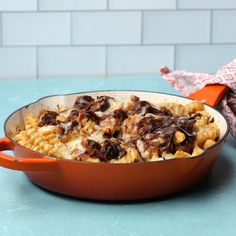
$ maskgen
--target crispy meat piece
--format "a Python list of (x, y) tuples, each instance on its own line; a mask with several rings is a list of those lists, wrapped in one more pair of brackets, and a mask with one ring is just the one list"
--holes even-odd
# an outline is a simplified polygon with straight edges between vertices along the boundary
[(119, 121), (122, 122), (128, 117), (127, 112), (126, 112), (121, 109), (116, 109), (118, 110), (114, 110), (113, 115), (114, 118)]
[(97, 142), (93, 140), (87, 139), (81, 142), (82, 145), (85, 149), (87, 154), (91, 157), (98, 158), (100, 157), (101, 149), (101, 145)]
[(94, 121), (97, 125), (98, 123), (99, 125), (101, 118), (95, 114), (95, 112), (91, 111), (82, 111), (81, 114), (81, 118), (82, 120), (85, 116), (87, 119)]
[(153, 117), (145, 117), (141, 119), (138, 123), (138, 131), (139, 135), (143, 135), (145, 134), (154, 132), (162, 127), (163, 123), (163, 120), (161, 119), (156, 119)]
[(70, 113), (70, 114), (67, 119), (68, 122), (75, 120), (76, 120), (80, 113), (79, 110), (73, 109)]
[(96, 141), (87, 139), (88, 140), (83, 141), (82, 144), (86, 151), (85, 153), (89, 155), (90, 157), (94, 158), (98, 158), (102, 161), (108, 162), (109, 160), (114, 159), (118, 159), (125, 155), (126, 153), (126, 151), (121, 147), (119, 142), (118, 141), (106, 140), (101, 144), (100, 144), (97, 142)]
[(161, 109), (154, 108), (150, 103), (146, 101), (142, 101), (135, 99), (134, 100), (134, 104), (130, 111), (127, 113), (132, 115), (134, 114), (138, 114), (145, 115), (146, 113), (150, 113), (156, 115), (166, 115), (170, 116), (172, 115), (170, 111), (166, 108), (162, 107)]
[(162, 129), (162, 134), (161, 136), (167, 141), (161, 145), (160, 144), (159, 151), (159, 155), (160, 155), (165, 151), (169, 153), (174, 153), (175, 151), (174, 137), (175, 133), (177, 130), (175, 126), (169, 126), (171, 127), (166, 127)]
[(80, 111), (81, 110), (86, 109), (84, 110), (89, 110), (91, 107), (92, 106), (94, 105), (95, 101), (91, 96), (83, 95), (85, 96), (78, 96), (74, 104), (74, 108)]
[(126, 151), (122, 148), (121, 147), (119, 142), (117, 142), (110, 140), (105, 140), (102, 146), (100, 159), (108, 161), (112, 159), (119, 159), (126, 154)]
[(98, 96), (97, 99), (95, 107), (96, 105), (96, 111), (100, 111), (103, 112), (107, 110), (107, 108), (108, 110), (110, 106), (109, 99), (115, 99), (108, 96)]
[(59, 114), (56, 112), (52, 111), (48, 111), (44, 113), (43, 117), (42, 117), (40, 122), (38, 124), (39, 127), (42, 127), (48, 125), (57, 125), (61, 122), (57, 120), (56, 119), (56, 118)]

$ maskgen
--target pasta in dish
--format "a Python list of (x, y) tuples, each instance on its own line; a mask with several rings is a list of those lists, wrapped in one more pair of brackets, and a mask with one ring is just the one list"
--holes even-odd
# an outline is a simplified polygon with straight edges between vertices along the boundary
[(126, 163), (159, 161), (176, 158), (189, 158), (200, 154), (206, 149), (212, 146), (218, 140), (220, 133), (219, 129), (211, 116), (205, 109), (203, 104), (198, 101), (192, 101), (185, 105), (175, 103), (153, 104), (147, 101), (142, 101), (138, 96), (132, 96), (128, 99), (124, 100), (106, 96), (99, 96), (95, 98), (85, 95), (83, 96), (78, 96), (73, 106), (67, 110), (61, 111), (42, 110), (39, 114), (35, 115), (31, 113), (27, 115), (24, 129), (19, 131), (14, 137), (15, 141), (29, 149), (51, 156), (65, 159), (92, 162)]

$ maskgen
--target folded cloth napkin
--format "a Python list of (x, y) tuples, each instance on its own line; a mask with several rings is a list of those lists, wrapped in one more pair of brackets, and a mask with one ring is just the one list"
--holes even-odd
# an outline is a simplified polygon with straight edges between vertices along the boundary
[(236, 138), (236, 58), (232, 62), (222, 67), (214, 74), (197, 73), (184, 71), (172, 71), (166, 66), (160, 68), (160, 73), (165, 80), (172, 85), (175, 89), (184, 94), (187, 95), (191, 94), (201, 89), (208, 84), (222, 84), (227, 86), (231, 89), (222, 99), (219, 104), (221, 108), (223, 113), (226, 117), (229, 122), (231, 134)]

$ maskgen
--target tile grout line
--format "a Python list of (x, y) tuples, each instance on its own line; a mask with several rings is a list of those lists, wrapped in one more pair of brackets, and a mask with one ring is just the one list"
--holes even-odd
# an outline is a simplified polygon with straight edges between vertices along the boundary
[(36, 78), (38, 81), (39, 77), (39, 48), (40, 47), (36, 46)]
[[(90, 13), (97, 12), (107, 12), (107, 10), (111, 11), (112, 12), (139, 12), (145, 9), (112, 9), (108, 8), (110, 9), (94, 9), (88, 10), (90, 9), (78, 10), (40, 10), (39, 8), (39, 13), (61, 13), (80, 12)], [(213, 9), (211, 8), (188, 8), (190, 9), (180, 8), (175, 9), (171, 8), (167, 9), (161, 8), (163, 9), (146, 9), (144, 10), (149, 12), (168, 11), (172, 11), (170, 12), (179, 11), (186, 11), (190, 12), (195, 11), (209, 11)], [(19, 11), (15, 10), (9, 11), (11, 10), (7, 10), (3, 12), (6, 13), (20, 13), (24, 14), (31, 13), (37, 13), (37, 10), (25, 10)], [(236, 11), (236, 8), (225, 8), (220, 9), (214, 9), (212, 10), (223, 11)]]
[(178, 45), (174, 45), (174, 49), (173, 54), (174, 52), (173, 59), (173, 70), (176, 70), (176, 60), (177, 54), (176, 56), (177, 52), (176, 54), (177, 46)]
[(106, 10), (108, 10), (109, 12), (110, 8), (110, 0), (107, 0), (106, 3)]
[[(212, 46), (208, 43), (210, 42), (198, 43), (181, 43), (175, 44), (174, 42), (172, 43), (148, 43), (142, 44), (138, 43), (130, 44), (87, 44), (71, 44), (73, 45), (67, 44), (51, 44), (25, 45), (24, 44), (20, 45), (13, 44), (11, 45), (2, 45), (2, 47), (7, 48), (14, 48), (25, 47), (25, 48), (37, 46), (42, 47), (49, 48), (47, 47), (53, 48), (68, 47), (103, 47), (107, 46), (112, 47), (147, 47), (151, 46), (152, 47), (171, 46), (175, 45), (180, 46)], [(212, 43), (212, 45), (218, 46), (236, 46), (236, 41), (234, 42), (216, 42)]]
[(39, 1), (41, 0), (37, 0), (37, 9), (36, 9), (38, 13), (40, 10), (40, 2)]
[(4, 14), (0, 13), (0, 22), (1, 20), (0, 25), (0, 35), (1, 33), (0, 38), (0, 42), (1, 40), (0, 45), (3, 46), (3, 15)]
[(175, 6), (176, 10), (179, 9), (179, 0), (176, 0)]
[(107, 78), (108, 74), (108, 46), (105, 46), (105, 75)]
[(210, 44), (214, 43), (213, 42), (213, 10), (211, 10), (210, 13)]
[(144, 43), (144, 12), (142, 9), (141, 14), (141, 45), (145, 44)]
[(70, 16), (70, 45), (73, 45), (73, 14), (71, 11)]

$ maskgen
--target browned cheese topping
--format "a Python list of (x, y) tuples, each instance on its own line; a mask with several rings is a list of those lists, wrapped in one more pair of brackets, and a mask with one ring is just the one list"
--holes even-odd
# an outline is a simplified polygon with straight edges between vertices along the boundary
[[(99, 96), (95, 99), (90, 96), (78, 96), (67, 118), (63, 121), (56, 120), (60, 113), (52, 111), (45, 112), (38, 124), (40, 127), (49, 125), (58, 126), (60, 131), (59, 134), (62, 137), (70, 133), (74, 130), (86, 129), (83, 134), (89, 132), (84, 123), (84, 120), (93, 122), (94, 127), (99, 127), (100, 123), (113, 119), (115, 130), (112, 131), (108, 129), (103, 133), (103, 139), (101, 142), (93, 140), (90, 136), (86, 136), (81, 143), (85, 151), (77, 155), (88, 155), (92, 158), (99, 158), (99, 160), (107, 162), (112, 159), (118, 160), (128, 153), (121, 145), (126, 144), (133, 148), (137, 148), (137, 141), (139, 140), (144, 143), (144, 149), (158, 147), (158, 155), (161, 156), (163, 152), (175, 154), (177, 146), (181, 146), (182, 150), (191, 153), (194, 147), (195, 136), (194, 135), (194, 123), (201, 118), (201, 113), (196, 113), (192, 116), (179, 116), (173, 115), (171, 111), (165, 107), (156, 108), (148, 102), (140, 100), (137, 96), (132, 96), (131, 100), (132, 102), (128, 108), (119, 108), (115, 109), (110, 112), (103, 114), (111, 108), (111, 102), (114, 102), (114, 98), (106, 96)], [(135, 115), (142, 116), (134, 126), (137, 130), (137, 134), (129, 140), (124, 139), (124, 132), (121, 128), (128, 118)], [(182, 143), (175, 145), (174, 140), (176, 131), (179, 131), (185, 135), (185, 138)], [(98, 115), (98, 111), (102, 113), (102, 115)]]

